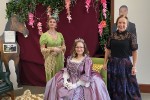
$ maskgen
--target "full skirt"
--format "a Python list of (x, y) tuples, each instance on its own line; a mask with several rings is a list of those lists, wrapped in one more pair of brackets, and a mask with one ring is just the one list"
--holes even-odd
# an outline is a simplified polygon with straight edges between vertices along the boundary
[(108, 65), (107, 80), (107, 84), (108, 90), (111, 100), (141, 100), (141, 96), (139, 88), (136, 77), (135, 75), (131, 75), (132, 65), (130, 58), (121, 58), (111, 57), (109, 60)]
[(99, 73), (93, 71), (92, 74), (92, 82), (91, 82), (89, 87), (80, 86), (75, 89), (69, 90), (63, 86), (63, 82), (64, 82), (62, 75), (63, 77), (63, 70), (62, 70), (56, 74), (51, 80), (47, 82), (44, 98), (44, 100), (110, 100), (109, 94), (108, 93), (107, 88)]

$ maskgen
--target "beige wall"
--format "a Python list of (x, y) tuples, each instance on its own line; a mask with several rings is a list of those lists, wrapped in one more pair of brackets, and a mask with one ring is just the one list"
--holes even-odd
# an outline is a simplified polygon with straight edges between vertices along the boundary
[[(6, 12), (5, 13), (6, 6), (6, 2), (9, 0), (1, 0), (0, 5), (0, 35), (4, 32), (6, 21), (7, 23)], [(10, 78), (10, 79), (13, 84), (14, 89), (18, 89), (17, 85), (16, 76), (15, 70), (14, 61), (10, 60), (9, 63), (11, 73)], [(3, 65), (4, 67), (4, 64)]]
[(138, 54), (137, 71), (137, 78), (139, 83), (142, 84), (150, 84), (150, 52), (150, 46), (149, 42), (150, 38), (150, 10), (149, 12), (150, 6), (150, 0), (118, 0), (113, 0), (115, 1), (114, 8), (115, 9), (114, 13), (115, 21), (119, 14), (118, 15), (118, 10), (121, 5), (127, 5), (129, 9), (128, 17), (130, 21), (135, 23), (136, 24), (137, 34), (138, 43), (139, 45)]
[(1, 0), (0, 5), (0, 36), (3, 32), (5, 27), (6, 21), (7, 23), (5, 8), (6, 10), (6, 1), (8, 0)]

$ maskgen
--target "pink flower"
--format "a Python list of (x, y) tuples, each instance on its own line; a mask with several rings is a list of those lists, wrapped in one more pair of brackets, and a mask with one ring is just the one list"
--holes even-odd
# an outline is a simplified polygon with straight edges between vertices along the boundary
[(106, 20), (106, 11), (108, 10), (104, 9), (103, 10), (103, 15)]
[(42, 26), (42, 23), (40, 22), (39, 21), (37, 25), (38, 27)]
[(99, 25), (98, 23), (98, 27), (100, 36), (102, 36), (103, 30), (101, 22)]
[(43, 33), (42, 28), (42, 23), (40, 22), (37, 23), (38, 31), (39, 35), (41, 35)]
[(107, 7), (107, 4), (106, 3), (102, 3), (104, 9), (108, 8)]
[(72, 19), (70, 14), (69, 16), (68, 14), (67, 18), (69, 22), (70, 23)]
[(50, 19), (51, 16), (51, 12), (52, 10), (50, 6), (48, 6), (47, 9), (47, 14)]
[(106, 21), (102, 20), (100, 24), (101, 24), (104, 29), (106, 26)]
[(103, 20), (99, 23), (101, 24), (98, 24), (99, 33), (102, 38), (103, 28), (107, 27), (106, 26), (106, 21)]
[(86, 2), (84, 3), (86, 3), (85, 7), (86, 7), (88, 13), (88, 11), (90, 6), (91, 0), (86, 0)]
[(34, 22), (34, 18), (33, 20), (34, 16), (32, 13), (28, 13), (28, 17), (29, 21), (28, 25), (32, 26), (32, 28), (34, 28), (34, 24), (33, 26)]
[(70, 7), (71, 1), (69, 0), (65, 0), (65, 5), (67, 12), (67, 17), (69, 21), (69, 24), (72, 19), (70, 13)]
[(106, 15), (107, 7), (106, 0), (101, 0), (101, 3), (103, 7), (103, 15), (105, 18), (105, 20), (107, 16)]
[(101, 0), (101, 3), (106, 3), (106, 0)]

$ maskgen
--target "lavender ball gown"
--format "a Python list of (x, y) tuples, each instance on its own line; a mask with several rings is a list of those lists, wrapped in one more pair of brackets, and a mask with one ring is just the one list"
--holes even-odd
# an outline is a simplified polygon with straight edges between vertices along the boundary
[[(92, 61), (90, 57), (86, 55), (82, 61), (77, 63), (78, 62), (73, 62), (71, 61), (72, 57), (70, 55), (67, 60), (67, 66), (57, 73), (56, 74), (51, 80), (47, 82), (44, 98), (44, 100), (110, 100), (110, 99), (106, 86), (99, 73), (92, 71)], [(90, 87), (80, 86), (74, 89), (70, 90), (68, 90), (65, 86), (64, 88), (63, 82), (64, 84), (63, 73), (65, 71), (67, 71), (68, 72), (70, 77), (68, 81), (74, 83), (76, 83), (79, 79), (85, 82), (90, 82)]]

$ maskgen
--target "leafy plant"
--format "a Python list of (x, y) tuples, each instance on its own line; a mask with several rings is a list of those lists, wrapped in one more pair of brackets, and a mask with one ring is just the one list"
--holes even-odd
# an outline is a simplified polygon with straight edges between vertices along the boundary
[(22, 22), (24, 22), (28, 20), (28, 13), (30, 12), (34, 12), (36, 8), (37, 4), (41, 3), (43, 5), (48, 6), (52, 6), (50, 7), (54, 9), (57, 8), (60, 12), (63, 8), (64, 10), (64, 0), (11, 0), (7, 5), (6, 12), (7, 16), (5, 17), (9, 18), (13, 15), (11, 14), (15, 14), (19, 15), (19, 20)]
[(111, 19), (109, 10), (106, 11), (106, 17), (107, 15), (106, 20), (103, 15), (102, 8), (103, 8), (101, 4), (100, 6), (99, 15), (100, 16), (98, 22), (99, 20), (99, 24), (103, 19), (106, 23), (106, 27), (103, 28), (103, 30), (102, 35), (99, 35), (99, 43), (102, 49), (104, 50), (105, 45), (109, 36), (110, 36), (110, 29)]
[[(50, 6), (53, 10), (58, 9), (59, 13), (60, 12), (65, 8), (65, 0), (11, 0), (7, 5), (6, 12), (7, 16), (5, 17), (9, 18), (14, 14), (20, 15), (19, 16), (19, 20), (22, 22), (24, 22), (28, 20), (28, 13), (30, 12), (34, 12), (36, 8), (36, 7), (39, 3), (46, 6)], [(103, 15), (103, 14), (102, 10), (103, 12), (103, 6), (104, 5), (100, 4), (99, 11), (99, 16), (100, 14), (98, 21), (99, 23), (104, 20), (106, 23), (106, 27), (103, 28), (103, 30), (102, 35), (99, 36), (99, 40), (100, 46), (101, 46), (103, 50), (104, 49), (104, 45), (106, 44), (107, 39), (110, 34), (110, 14), (108, 10), (106, 12), (106, 17), (107, 15), (106, 20)], [(99, 1), (100, 0), (95, 0), (95, 5), (98, 5)], [(71, 4), (73, 5), (76, 0), (71, 0)], [(100, 1), (102, 2), (102, 1), (104, 2), (105, 0)], [(109, 2), (110, 4), (110, 1), (108, 0)]]

